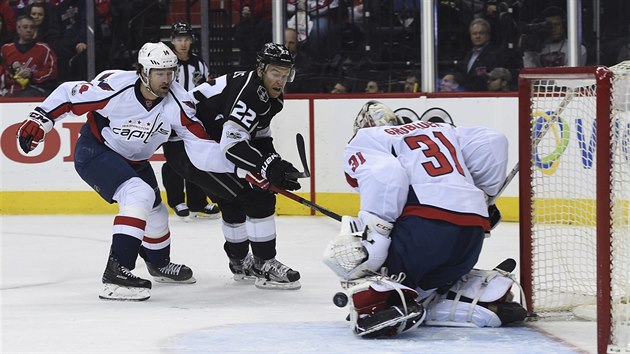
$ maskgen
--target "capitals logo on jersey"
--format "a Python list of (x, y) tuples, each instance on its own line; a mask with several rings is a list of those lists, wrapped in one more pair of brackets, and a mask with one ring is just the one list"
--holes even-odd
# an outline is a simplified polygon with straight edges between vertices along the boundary
[(71, 91), (71, 95), (74, 96), (78, 93), (79, 94), (81, 94), (85, 92), (91, 87), (92, 87), (92, 84), (88, 82), (84, 83), (81, 83), (74, 86)]

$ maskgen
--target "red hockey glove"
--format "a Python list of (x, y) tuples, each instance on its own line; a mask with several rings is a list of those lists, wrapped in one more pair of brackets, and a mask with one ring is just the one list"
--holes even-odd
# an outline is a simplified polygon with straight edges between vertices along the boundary
[(27, 153), (36, 148), (38, 144), (44, 141), (45, 134), (51, 131), (53, 127), (53, 121), (47, 118), (41, 113), (37, 111), (31, 111), (29, 114), (29, 118), (24, 121), (17, 132), (17, 139), (22, 150)]

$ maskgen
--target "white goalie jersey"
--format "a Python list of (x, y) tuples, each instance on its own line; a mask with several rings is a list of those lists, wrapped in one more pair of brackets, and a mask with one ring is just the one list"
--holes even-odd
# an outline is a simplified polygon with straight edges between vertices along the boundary
[(351, 186), (359, 190), (361, 197), (361, 210), (367, 211), (393, 223), (399, 216), (415, 215), (431, 219), (439, 219), (463, 226), (480, 226), (489, 229), (486, 195), (493, 196), (498, 192), (506, 176), (508, 141), (503, 134), (484, 127), (455, 127), (448, 124), (419, 121), (400, 126), (386, 126), (360, 129), (346, 147), (344, 153), (346, 179)]

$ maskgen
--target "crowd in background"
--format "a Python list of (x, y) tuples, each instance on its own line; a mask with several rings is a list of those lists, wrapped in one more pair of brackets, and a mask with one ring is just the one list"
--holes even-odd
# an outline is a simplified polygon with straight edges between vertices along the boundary
[[(420, 0), (285, 0), (285, 43), (296, 59), (297, 79), (286, 87), (288, 93), (339, 93), (418, 92), (420, 88)], [(437, 2), (437, 91), (515, 91), (519, 69), (530, 66), (567, 66), (566, 0), (454, 0)], [(87, 79), (86, 0), (0, 0), (0, 43), (1, 47), (0, 94), (7, 96), (44, 96), (62, 81)], [(168, 41), (171, 24), (180, 19), (191, 23), (198, 40), (200, 31), (199, 1), (179, 0), (94, 0), (96, 72), (108, 69), (132, 69), (138, 48), (146, 41)], [(250, 70), (254, 67), (255, 53), (264, 43), (272, 40), (272, 0), (209, 1), (210, 13), (209, 19), (210, 43), (208, 66), (212, 77), (238, 69)], [(611, 65), (630, 58), (630, 43), (627, 19), (630, 14), (630, 2), (619, 0), (582, 3), (581, 45), (578, 51), (580, 65)], [(595, 28), (594, 3), (600, 3), (599, 28)], [(189, 7), (185, 14), (172, 12), (176, 2)], [(200, 41), (196, 40), (192, 49), (200, 55)]]

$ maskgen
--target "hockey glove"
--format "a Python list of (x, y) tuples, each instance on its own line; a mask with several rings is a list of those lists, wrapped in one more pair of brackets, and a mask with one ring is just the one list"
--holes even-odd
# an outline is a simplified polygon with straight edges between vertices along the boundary
[(284, 160), (276, 153), (271, 153), (265, 157), (261, 164), (258, 167), (261, 176), (266, 179), (272, 184), (280, 188), (287, 190), (297, 190), (301, 188), (296, 176), (300, 173), (292, 164)]
[(501, 213), (494, 203), (493, 204), (488, 206), (488, 210), (490, 225), (490, 229), (493, 230), (498, 224), (502, 219)]
[(24, 121), (17, 132), (17, 136), (21, 149), (26, 153), (27, 153), (36, 148), (38, 144), (44, 141), (45, 135), (53, 129), (53, 121), (47, 118), (41, 113), (35, 110), (29, 113), (29, 118)]

